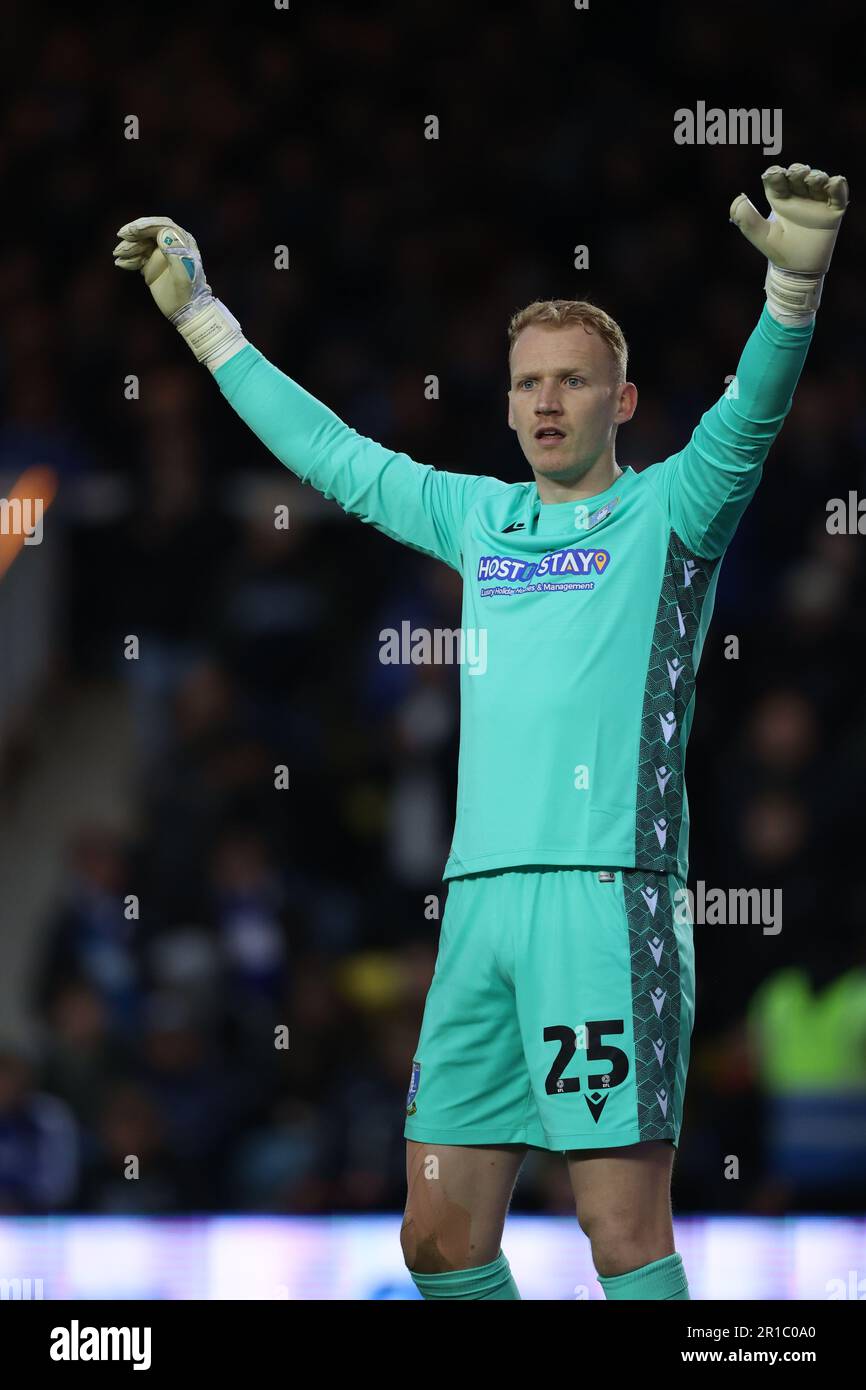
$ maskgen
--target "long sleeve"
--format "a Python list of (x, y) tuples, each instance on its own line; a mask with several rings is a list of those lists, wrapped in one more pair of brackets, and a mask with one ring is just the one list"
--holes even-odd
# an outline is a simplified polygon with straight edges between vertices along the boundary
[(764, 461), (790, 409), (794, 393), (814, 330), (814, 322), (804, 327), (787, 327), (776, 321), (765, 307), (742, 353), (732, 384), (716, 404), (703, 415), (688, 444), (679, 452), (646, 470), (647, 481), (656, 489), (674, 531), (696, 555), (710, 560), (720, 557), (730, 542), (739, 522), (760, 481)]
[(495, 478), (447, 472), (415, 462), (406, 454), (393, 452), (349, 427), (331, 410), (267, 360), (256, 348), (249, 344), (213, 373), (222, 394), (267, 448), (299, 478), (339, 504), (347, 512), (415, 550), (436, 557), (461, 572), (463, 527), (469, 511), (483, 498), (507, 491), (510, 485)]

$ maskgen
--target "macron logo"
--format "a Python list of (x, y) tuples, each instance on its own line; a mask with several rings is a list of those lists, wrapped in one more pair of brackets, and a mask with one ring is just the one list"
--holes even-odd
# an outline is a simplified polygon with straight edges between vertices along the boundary
[(81, 1327), (77, 1319), (73, 1319), (70, 1327), (58, 1326), (51, 1330), (50, 1358), (56, 1361), (132, 1361), (134, 1371), (149, 1369), (151, 1365), (151, 1327), (101, 1327), (87, 1326)]

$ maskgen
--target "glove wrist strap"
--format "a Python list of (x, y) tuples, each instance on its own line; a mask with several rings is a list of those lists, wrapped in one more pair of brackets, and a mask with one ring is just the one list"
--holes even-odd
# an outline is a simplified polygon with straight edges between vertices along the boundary
[(246, 345), (239, 323), (220, 301), (209, 295), (196, 300), (171, 317), (173, 323), (187, 343), (197, 360), (208, 366), (212, 371)]
[(823, 273), (807, 273), (785, 270), (769, 262), (765, 284), (768, 308), (774, 318), (786, 325), (795, 326), (806, 326), (812, 322), (820, 303), (824, 278)]

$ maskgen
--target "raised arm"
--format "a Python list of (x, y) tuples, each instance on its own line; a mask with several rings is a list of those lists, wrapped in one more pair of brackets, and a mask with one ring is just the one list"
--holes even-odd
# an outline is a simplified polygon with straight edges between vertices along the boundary
[(197, 359), (208, 366), (225, 398), (271, 452), (303, 481), (337, 502), (345, 511), (407, 545), (461, 570), (463, 525), (468, 512), (484, 496), (508, 490), (509, 485), (497, 479), (441, 471), (386, 448), (351, 429), (337, 415), (269, 361), (245, 339), (237, 321), (214, 295), (206, 281), (196, 240), (169, 218), (142, 218), (119, 229), (120, 242), (114, 252), (118, 267), (141, 271), (158, 306), (186, 340)]
[(764, 307), (755, 329), (746, 344), (727, 392), (705, 412), (685, 448), (646, 470), (647, 480), (655, 486), (673, 529), (695, 555), (707, 559), (717, 559), (727, 548), (762, 476), (763, 464), (791, 406), (793, 395), (813, 335), (814, 325), (784, 328)]
[(696, 555), (714, 560), (724, 552), (761, 478), (763, 464), (789, 410), (812, 336), (823, 283), (848, 197), (847, 180), (798, 164), (785, 170), (774, 166), (762, 178), (772, 212), (765, 220), (743, 193), (733, 201), (730, 218), (769, 260), (765, 287), (768, 300), (741, 356), (733, 381), (721, 399), (702, 418), (686, 447), (646, 472), (655, 487), (675, 531)]

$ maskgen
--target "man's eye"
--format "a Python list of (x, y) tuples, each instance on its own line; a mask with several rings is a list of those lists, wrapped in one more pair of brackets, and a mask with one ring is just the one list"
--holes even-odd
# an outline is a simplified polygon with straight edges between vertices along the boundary
[(584, 379), (579, 376), (573, 376), (566, 379), (569, 383), (576, 382), (580, 384), (584, 384)]
[(526, 379), (520, 383), (520, 388), (522, 388), (533, 384), (533, 379)]

